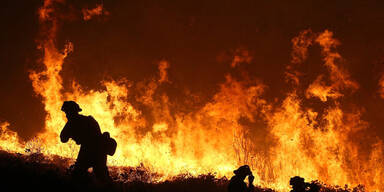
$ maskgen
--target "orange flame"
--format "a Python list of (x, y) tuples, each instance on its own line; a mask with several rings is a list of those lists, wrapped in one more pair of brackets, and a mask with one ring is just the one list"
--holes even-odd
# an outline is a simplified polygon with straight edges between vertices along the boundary
[(235, 52), (235, 54), (232, 62), (230, 66), (233, 68), (234, 68), (239, 65), (241, 64), (239, 63), (250, 63), (252, 59), (252, 57), (249, 52), (248, 50), (244, 49), (237, 49)]
[[(159, 89), (162, 83), (169, 82), (167, 70), (171, 65), (166, 61), (161, 61), (158, 66), (159, 75), (148, 81), (138, 82), (131, 82), (125, 79), (106, 81), (102, 81), (103, 89), (86, 91), (77, 82), (73, 82), (71, 89), (64, 89), (60, 73), (65, 59), (73, 50), (73, 43), (68, 43), (63, 50), (58, 50), (55, 41), (58, 28), (58, 19), (55, 15), (53, 4), (63, 2), (46, 0), (40, 11), (40, 21), (48, 38), (41, 41), (41, 45), (44, 56), (42, 62), (44, 69), (38, 72), (32, 70), (30, 77), (34, 90), (42, 99), (46, 110), (45, 130), (37, 136), (34, 145), (40, 145), (39, 151), (47, 155), (59, 155), (65, 157), (75, 158), (79, 147), (73, 142), (64, 144), (59, 141), (59, 134), (66, 120), (60, 108), (64, 100), (76, 100), (83, 110), (83, 114), (91, 114), (99, 123), (102, 131), (107, 131), (116, 139), (118, 146), (116, 154), (108, 159), (108, 165), (125, 166), (137, 166), (142, 163), (152, 171), (164, 175), (155, 181), (166, 179), (181, 173), (199, 174), (214, 173), (218, 176), (231, 176), (234, 169), (243, 164), (249, 164), (254, 172), (256, 183), (264, 187), (270, 187), (279, 190), (287, 190), (289, 186), (289, 178), (298, 174), (308, 180), (319, 180), (334, 185), (351, 185), (364, 184), (369, 191), (384, 191), (382, 184), (384, 178), (383, 157), (383, 142), (375, 137), (370, 143), (367, 154), (361, 150), (355, 136), (365, 131), (369, 124), (361, 119), (362, 110), (357, 109), (352, 112), (344, 112), (339, 100), (357, 90), (360, 86), (351, 79), (349, 73), (341, 67), (342, 58), (335, 48), (340, 44), (327, 29), (318, 35), (308, 30), (301, 33), (293, 39), (292, 65), (287, 66), (287, 77), (294, 81), (295, 89), (279, 102), (270, 102), (263, 95), (267, 86), (249, 78), (237, 79), (230, 75), (226, 75), (226, 81), (219, 85), (218, 91), (211, 100), (196, 110), (188, 112), (177, 111), (177, 105), (169, 99), (168, 95)], [(298, 66), (308, 58), (307, 50), (313, 45), (321, 46), (324, 65), (329, 74), (320, 74), (306, 89), (303, 96), (297, 91), (301, 73), (292, 66)], [(27, 144), (19, 143), (16, 134), (8, 130), (9, 123), (2, 123), (1, 127), (0, 148), (22, 153)], [(322, 103), (328, 102), (321, 111), (303, 106), (303, 101), (318, 97)], [(231, 67), (236, 67), (239, 62), (250, 62), (251, 58), (248, 52), (241, 51), (235, 57)]]
[(90, 20), (95, 16), (105, 15), (109, 15), (109, 12), (105, 10), (104, 9), (102, 4), (100, 4), (95, 7), (96, 8), (90, 9), (82, 9), (83, 19), (83, 20), (87, 21)]
[(379, 81), (379, 91), (380, 97), (384, 99), (384, 75), (382, 75)]
[(15, 152), (20, 153), (24, 152), (25, 145), (24, 145), (20, 142), (16, 133), (8, 129), (8, 128), (10, 124), (7, 122), (4, 122), (0, 123), (0, 143), (1, 149), (10, 152)]
[(163, 60), (163, 61), (160, 62), (158, 66), (159, 72), (160, 72), (160, 76), (159, 83), (165, 82), (169, 82), (167, 74), (167, 70), (169, 67), (170, 66), (168, 62)]

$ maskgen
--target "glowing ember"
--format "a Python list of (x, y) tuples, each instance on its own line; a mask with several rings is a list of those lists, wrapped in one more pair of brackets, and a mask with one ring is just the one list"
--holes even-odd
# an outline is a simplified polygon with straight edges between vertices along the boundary
[(96, 16), (105, 15), (109, 15), (109, 12), (103, 9), (103, 5), (101, 3), (99, 6), (98, 4), (95, 8), (91, 9), (82, 9), (83, 17), (84, 20), (87, 21), (92, 19), (92, 17)]
[(379, 82), (379, 93), (382, 99), (383, 98), (384, 100), (384, 76), (383, 74)]

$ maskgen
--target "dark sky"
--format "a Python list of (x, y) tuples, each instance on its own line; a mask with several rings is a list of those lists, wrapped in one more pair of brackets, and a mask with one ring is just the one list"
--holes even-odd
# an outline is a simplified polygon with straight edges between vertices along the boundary
[[(377, 131), (384, 139), (384, 133), (380, 126), (384, 121), (384, 101), (377, 97), (377, 82), (384, 69), (384, 1), (353, 0), (343, 1), (320, 0), (316, 1), (265, 1), (255, 0), (243, 1), (239, 0), (183, 1), (148, 1), (104, 0), (104, 6), (111, 14), (106, 18), (97, 18), (89, 21), (73, 20), (64, 22), (60, 31), (57, 43), (60, 48), (67, 39), (74, 43), (74, 51), (65, 62), (62, 75), (67, 83), (75, 79), (84, 87), (90, 89), (100, 89), (100, 81), (106, 78), (126, 78), (133, 81), (140, 81), (153, 76), (157, 71), (157, 63), (163, 59), (169, 60), (171, 67), (169, 73), (173, 85), (178, 89), (188, 89), (196, 93), (213, 94), (217, 89), (217, 84), (224, 82), (224, 74), (230, 72), (231, 53), (240, 48), (249, 50), (253, 58), (252, 63), (240, 67), (252, 76), (261, 79), (268, 87), (269, 97), (279, 97), (285, 92), (283, 79), (285, 65), (289, 63), (291, 50), (291, 39), (299, 34), (301, 30), (311, 29), (315, 32), (321, 32), (328, 28), (342, 44), (337, 48), (345, 59), (345, 67), (350, 71), (351, 75), (360, 85), (354, 101), (365, 108), (367, 112), (366, 119), (372, 123), (373, 130)], [(39, 29), (37, 9), (42, 5), (42, 1), (25, 1), (4, 0), (0, 9), (2, 30), (0, 30), (0, 91), (0, 120), (8, 120), (23, 138), (28, 138), (43, 128), (44, 110), (39, 98), (33, 93), (31, 83), (28, 77), (28, 71), (39, 67), (36, 61), (39, 55), (36, 45)], [(313, 63), (303, 66), (303, 73), (314, 74), (320, 68), (319, 49), (314, 48)], [(84, 7), (92, 7), (101, 0), (73, 1), (67, 1), (75, 11)]]

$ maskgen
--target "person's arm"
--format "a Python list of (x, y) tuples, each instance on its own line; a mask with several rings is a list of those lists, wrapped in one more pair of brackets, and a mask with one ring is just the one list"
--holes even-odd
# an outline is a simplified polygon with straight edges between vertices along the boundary
[(61, 142), (65, 143), (68, 142), (68, 141), (71, 136), (70, 132), (70, 128), (68, 124), (68, 122), (67, 122), (60, 134), (60, 136)]
[(249, 184), (248, 189), (249, 192), (253, 192), (254, 191), (254, 187), (253, 183), (254, 177), (251, 173), (248, 177)]

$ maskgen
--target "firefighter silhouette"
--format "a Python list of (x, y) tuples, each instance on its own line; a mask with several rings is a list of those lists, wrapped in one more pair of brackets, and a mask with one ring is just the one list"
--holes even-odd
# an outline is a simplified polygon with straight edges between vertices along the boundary
[[(253, 182), (254, 178), (254, 177), (248, 165), (244, 165), (235, 170), (234, 173), (235, 175), (231, 178), (228, 187), (228, 192), (250, 192), (254, 190)], [(247, 187), (247, 185), (244, 181), (244, 180), (248, 175), (248, 179), (249, 183)]]
[[(104, 182), (109, 182), (110, 180), (108, 169), (106, 164), (107, 160), (107, 154), (113, 155), (114, 151), (116, 148), (116, 143), (113, 139), (109, 138), (109, 132), (102, 134), (98, 122), (91, 116), (85, 116), (78, 113), (82, 110), (76, 102), (72, 101), (65, 101), (62, 106), (61, 110), (65, 113), (68, 121), (61, 132), (60, 136), (61, 142), (66, 143), (70, 138), (74, 140), (76, 144), (80, 145), (80, 150), (78, 154), (77, 158), (72, 171), (72, 175), (77, 178), (82, 178), (87, 175), (87, 171), (91, 166), (95, 175), (98, 180)], [(112, 147), (108, 147), (107, 139), (113, 140)]]
[(320, 188), (316, 183), (308, 183), (304, 182), (304, 178), (297, 176), (290, 178), (290, 184), (292, 187), (292, 188), (291, 192), (319, 192)]

